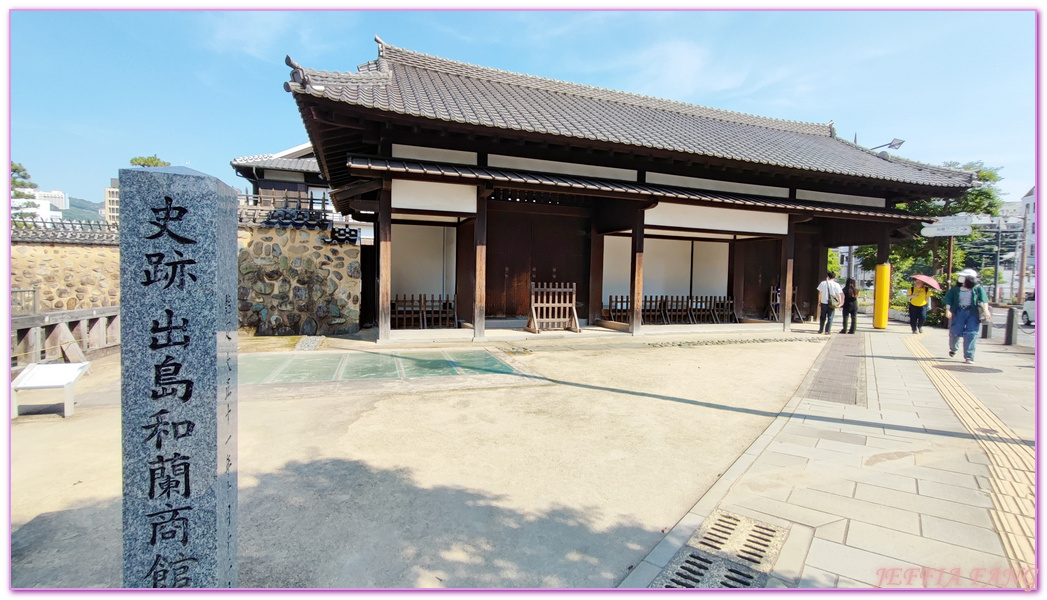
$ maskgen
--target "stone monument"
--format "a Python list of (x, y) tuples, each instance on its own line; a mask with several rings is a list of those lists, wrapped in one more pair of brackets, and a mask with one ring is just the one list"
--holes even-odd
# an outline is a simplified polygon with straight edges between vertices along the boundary
[(120, 171), (120, 246), (122, 371), (123, 523), (123, 586), (128, 588), (237, 587), (237, 358), (236, 340), (237, 246), (237, 202), (235, 190), (215, 178), (189, 169), (179, 167), (124, 169)]

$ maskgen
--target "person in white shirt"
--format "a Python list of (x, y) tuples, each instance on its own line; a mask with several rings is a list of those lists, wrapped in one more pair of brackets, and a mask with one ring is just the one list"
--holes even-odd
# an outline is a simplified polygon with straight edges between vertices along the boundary
[[(843, 290), (839, 283), (835, 282), (835, 273), (829, 271), (825, 280), (820, 283), (817, 287), (820, 306), (819, 333), (831, 334), (832, 328), (832, 322), (836, 306), (841, 306), (843, 302)], [(831, 302), (831, 300), (835, 302), (835, 307)]]

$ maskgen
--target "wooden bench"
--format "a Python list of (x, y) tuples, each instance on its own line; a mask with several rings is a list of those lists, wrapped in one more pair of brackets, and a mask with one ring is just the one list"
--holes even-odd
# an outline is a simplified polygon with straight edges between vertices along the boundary
[(34, 363), (27, 366), (11, 383), (11, 418), (15, 419), (18, 415), (18, 399), (17, 392), (26, 390), (41, 389), (64, 389), (64, 398), (63, 417), (71, 417), (74, 412), (74, 390), (75, 384), (84, 373), (88, 370), (90, 363), (86, 362), (76, 363), (50, 364)]

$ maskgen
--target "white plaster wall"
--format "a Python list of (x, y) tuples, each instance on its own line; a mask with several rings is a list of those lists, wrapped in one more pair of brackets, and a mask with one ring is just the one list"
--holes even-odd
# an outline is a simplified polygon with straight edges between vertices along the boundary
[(797, 190), (797, 199), (811, 201), (874, 207), (886, 207), (886, 202), (884, 198), (857, 196), (804, 190)]
[(693, 267), (692, 271), (693, 291), (694, 296), (712, 295), (717, 296), (728, 296), (727, 283), (729, 260), (729, 244), (725, 243), (694, 241), (693, 246)]
[(409, 225), (392, 224), (392, 274), (391, 289), (393, 294), (447, 294), (454, 292), (454, 229), (435, 226)]
[[(644, 268), (643, 295), (688, 295), (690, 287), (691, 265), (691, 242), (684, 240), (666, 240), (646, 238), (644, 242)], [(631, 237), (607, 236), (605, 239), (603, 296), (618, 295), (628, 295), (631, 269)]]
[(621, 180), (635, 182), (637, 178), (637, 171), (632, 170), (582, 164), (490, 154), (487, 161), (490, 167), (533, 171)]
[(396, 179), (392, 180), (392, 209), (408, 209), (466, 213), (475, 213), (477, 200), (477, 187), (472, 185), (463, 185)]
[(626, 237), (605, 235), (604, 250), (603, 299), (605, 303), (608, 296), (615, 295), (629, 295), (629, 289), (631, 254), (631, 238)]
[(278, 170), (266, 169), (263, 172), (263, 178), (276, 181), (295, 182), (305, 182), (304, 173)]
[(788, 227), (788, 215), (776, 213), (665, 203), (663, 202), (645, 212), (645, 224), (651, 225), (739, 232), (786, 234)]
[(393, 144), (391, 149), (393, 158), (413, 159), (417, 160), (460, 164), (477, 165), (477, 153), (469, 152), (397, 144)]
[(683, 240), (667, 240), (646, 238), (644, 242), (644, 272), (643, 287), (644, 295), (670, 295), (685, 296), (689, 294), (691, 269), (691, 242)]
[(696, 189), (734, 193), (758, 195), (785, 198), (789, 198), (789, 189), (785, 188), (698, 178), (652, 172), (648, 172), (646, 176), (646, 182), (651, 184), (668, 185)]

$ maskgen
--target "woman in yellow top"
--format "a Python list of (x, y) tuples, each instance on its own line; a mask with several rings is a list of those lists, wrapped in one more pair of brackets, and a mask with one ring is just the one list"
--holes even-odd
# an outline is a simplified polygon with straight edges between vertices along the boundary
[(914, 283), (908, 295), (909, 305), (909, 317), (911, 329), (913, 334), (922, 333), (922, 329), (926, 319), (927, 310), (929, 302), (930, 291), (922, 281), (914, 280)]

